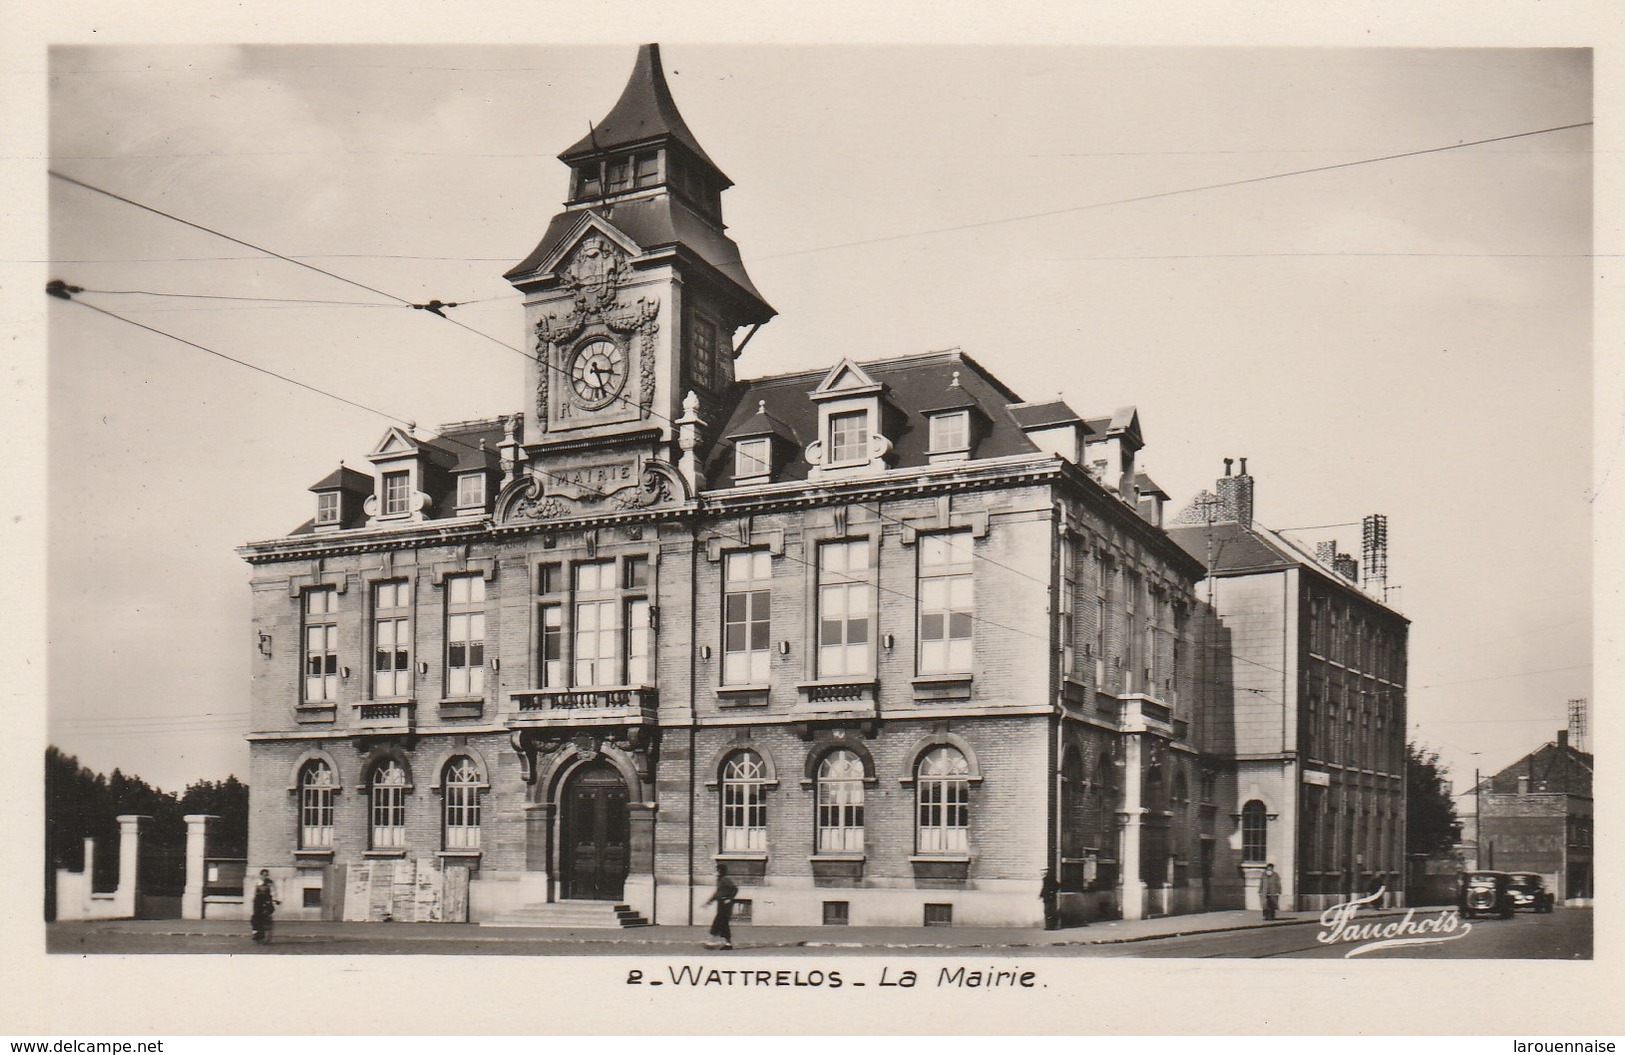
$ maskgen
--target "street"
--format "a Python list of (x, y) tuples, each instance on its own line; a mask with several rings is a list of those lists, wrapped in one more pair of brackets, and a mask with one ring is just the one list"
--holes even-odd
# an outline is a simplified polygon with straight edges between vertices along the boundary
[[(703, 927), (656, 927), (625, 931), (542, 931), (439, 924), (372, 924), (288, 923), (277, 925), (274, 944), (258, 947), (249, 940), (245, 923), (170, 921), (49, 924), (47, 951), (60, 954), (400, 955), (647, 956), (774, 957), (1001, 955), (1053, 958), (1117, 957), (1142, 958), (1342, 958), (1368, 941), (1324, 942), (1318, 916), (1304, 913), (1295, 921), (1266, 926), (1249, 914), (1245, 928), (1122, 939), (1109, 924), (1054, 932), (896, 928), (805, 928), (741, 926), (735, 929), (736, 948), (731, 954), (705, 950)], [(1551, 915), (1520, 914), (1509, 920), (1481, 919), (1458, 927), (1449, 941), (1365, 950), (1353, 958), (1494, 959), (1591, 959), (1593, 952), (1592, 909), (1560, 908)], [(1156, 921), (1189, 930), (1202, 917)], [(1417, 909), (1416, 921), (1437, 917), (1443, 909)], [(1390, 913), (1369, 922), (1386, 924), (1402, 918)]]

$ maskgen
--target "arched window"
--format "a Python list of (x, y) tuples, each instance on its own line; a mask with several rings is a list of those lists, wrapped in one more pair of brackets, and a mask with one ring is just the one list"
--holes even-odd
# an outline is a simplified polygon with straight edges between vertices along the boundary
[(835, 749), (823, 757), (817, 770), (817, 851), (823, 853), (858, 852), (863, 850), (864, 836), (863, 802), (864, 798), (864, 768), (856, 753), (845, 749)]
[(730, 756), (723, 767), (721, 779), (722, 797), (722, 851), (727, 852), (750, 851), (767, 851), (766, 806), (766, 771), (760, 755), (751, 750), (742, 750)]
[(940, 746), (930, 750), (921, 759), (917, 768), (917, 848), (920, 853), (960, 853), (968, 850), (969, 768), (964, 756), (952, 747)]
[(443, 777), (443, 817), (444, 847), (448, 850), (478, 850), (480, 845), (482, 777), (472, 759), (466, 756), (456, 756), (447, 763)]
[(1267, 856), (1267, 819), (1264, 803), (1255, 799), (1247, 802), (1243, 808), (1241, 818), (1243, 841), (1243, 860), (1247, 862), (1264, 862)]
[(334, 806), (336, 783), (331, 765), (320, 759), (313, 759), (302, 767), (299, 778), (300, 826), (299, 845), (301, 849), (325, 849), (333, 846)]
[(377, 764), (373, 769), (369, 783), (370, 829), (370, 849), (392, 849), (405, 847), (405, 798), (407, 790), (407, 779), (405, 771), (398, 761), (387, 759)]

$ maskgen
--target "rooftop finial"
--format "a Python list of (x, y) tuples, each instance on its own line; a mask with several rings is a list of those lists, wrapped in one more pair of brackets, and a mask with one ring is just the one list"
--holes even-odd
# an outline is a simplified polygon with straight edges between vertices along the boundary
[(960, 388), (960, 371), (956, 370), (952, 372), (952, 377), (949, 388)]
[(766, 408), (766, 402), (764, 398), (759, 401), (759, 413), (764, 415), (767, 413)]

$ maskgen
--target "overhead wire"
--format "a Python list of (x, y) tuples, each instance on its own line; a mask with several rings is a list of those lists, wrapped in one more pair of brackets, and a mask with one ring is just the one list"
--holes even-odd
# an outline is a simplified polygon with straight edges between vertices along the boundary
[[(1115, 205), (1127, 204), (1210, 190), (1222, 189), (1432, 154), (1587, 127), (1594, 123), (1586, 121), (1429, 148), (1400, 152), (1381, 156), (1215, 183), (1020, 215), (920, 231), (903, 233), (752, 258), (756, 260), (778, 259), (810, 253), (879, 243), (924, 235), (944, 233), (1067, 214)], [(422, 307), (402, 298), (297, 259), (177, 216), (110, 191), (51, 170), (50, 175), (65, 182), (108, 197), (304, 268), (408, 306)], [(326, 395), (360, 409), (410, 425), (406, 420), (246, 362), (85, 303), (75, 301), (106, 315), (164, 336), (303, 388)], [(431, 309), (431, 313), (439, 315), (460, 328), (510, 350), (543, 367), (567, 377), (565, 369), (548, 362), (545, 356), (535, 356), (494, 336)], [(1050, 584), (971, 550), (972, 557), (1000, 567), (1005, 570), (1046, 586)], [(876, 505), (874, 512), (878, 516), (903, 525), (904, 521), (884, 515)], [(651, 411), (651, 415), (675, 425), (673, 419)], [(617, 398), (627, 405), (631, 405), (629, 398), (618, 393)], [(736, 446), (730, 440), (721, 439), (719, 445)], [(1311, 527), (1285, 530), (1316, 530)], [(1259, 662), (1266, 669), (1279, 671)], [(1248, 657), (1236, 657), (1257, 663)], [(1575, 668), (1551, 668), (1555, 670)]]

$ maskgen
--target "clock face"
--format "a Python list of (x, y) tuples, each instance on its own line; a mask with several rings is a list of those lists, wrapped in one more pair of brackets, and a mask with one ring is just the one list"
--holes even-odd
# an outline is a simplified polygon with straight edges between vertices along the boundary
[(579, 405), (587, 409), (596, 409), (606, 406), (620, 394), (627, 380), (625, 352), (612, 340), (600, 338), (588, 342), (576, 350), (569, 368), (569, 377)]

